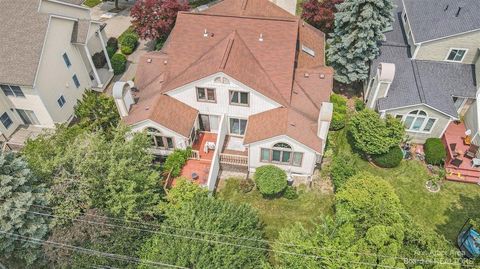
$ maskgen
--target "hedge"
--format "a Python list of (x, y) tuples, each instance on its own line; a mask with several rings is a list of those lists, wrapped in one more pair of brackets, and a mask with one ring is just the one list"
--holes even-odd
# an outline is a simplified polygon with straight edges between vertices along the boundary
[(171, 176), (175, 178), (176, 177), (180, 176), (183, 167), (191, 154), (191, 149), (187, 148), (189, 149), (183, 150), (177, 149), (172, 153), (168, 156), (163, 166), (163, 171), (167, 174), (171, 172)]
[(127, 61), (126, 56), (122, 54), (117, 53), (113, 55), (113, 56), (111, 59), (111, 64), (115, 75), (118, 75), (122, 73), (126, 70), (126, 63)]
[(330, 102), (334, 103), (333, 104), (333, 111), (332, 120), (330, 125), (330, 129), (336, 131), (334, 130), (339, 130), (345, 127), (346, 122), (347, 106), (347, 102), (346, 98), (340, 95), (336, 94), (332, 94), (330, 97)]
[(294, 200), (292, 199), (297, 199), (299, 196), (295, 187), (291, 186), (287, 186), (284, 191), (283, 193), (283, 197), (287, 199)]
[(109, 58), (111, 59), (116, 52), (118, 50), (112, 47), (108, 47), (106, 48)]
[(428, 164), (439, 165), (437, 164), (442, 164), (446, 156), (446, 152), (445, 147), (442, 142), (440, 138), (428, 138), (424, 144), (425, 160)]
[(117, 38), (113, 37), (110, 37), (107, 42), (107, 48), (109, 47), (113, 49), (118, 50), (118, 42)]
[(257, 168), (254, 175), (254, 179), (257, 187), (260, 192), (265, 196), (273, 196), (277, 195), (283, 191), (287, 186), (287, 176), (285, 172), (281, 169), (273, 165), (266, 165)]
[(401, 162), (403, 158), (403, 153), (399, 146), (395, 146), (390, 149), (387, 153), (376, 155), (372, 155), (372, 159), (375, 164), (380, 167), (385, 168), (393, 168), (398, 166)]
[(340, 189), (348, 180), (348, 179), (356, 174), (358, 170), (357, 168), (356, 159), (349, 155), (345, 154), (339, 154), (334, 156), (330, 168), (330, 175), (331, 179), (336, 191)]
[(136, 47), (138, 42), (138, 36), (135, 34), (127, 34), (122, 38), (121, 45), (121, 50), (124, 54), (128, 55), (132, 53)]

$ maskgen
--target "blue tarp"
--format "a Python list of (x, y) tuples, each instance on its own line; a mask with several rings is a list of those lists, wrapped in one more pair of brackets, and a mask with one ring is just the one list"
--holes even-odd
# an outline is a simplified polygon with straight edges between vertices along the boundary
[(469, 232), (464, 234), (464, 239), (466, 238), (464, 245), (467, 251), (471, 253), (474, 257), (476, 257), (480, 256), (480, 234), (475, 230), (470, 228)]

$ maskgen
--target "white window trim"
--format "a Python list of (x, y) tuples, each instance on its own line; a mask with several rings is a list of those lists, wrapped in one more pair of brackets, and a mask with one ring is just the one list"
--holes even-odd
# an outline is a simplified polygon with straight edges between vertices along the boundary
[[(230, 119), (246, 120), (247, 122), (247, 126), (248, 124), (248, 118), (242, 117), (229, 116), (228, 119), (228, 131), (229, 135), (239, 137), (244, 137), (245, 135), (245, 134), (243, 135), (238, 134), (234, 133), (231, 132)], [(246, 129), (248, 128), (245, 128), (245, 133), (246, 133)]]
[[(466, 48), (450, 48), (444, 60), (444, 61), (449, 62), (458, 63), (462, 63), (468, 53), (468, 49)], [(453, 50), (464, 50), (465, 52), (461, 60), (460, 61), (448, 60), (448, 58), (450, 54), (452, 51)]]
[[(430, 117), (426, 111), (424, 110), (418, 109), (419, 111), (423, 111), (428, 115), (424, 116), (420, 116), (425, 118), (425, 120), (422, 124), (419, 131), (417, 131), (409, 129), (405, 126), (405, 130), (408, 132), (416, 133), (431, 134), (434, 129), (436, 126), (439, 119), (434, 117)], [(395, 118), (398, 116), (402, 116), (401, 122), (404, 123), (405, 123), (406, 117), (410, 115), (408, 114), (416, 110), (412, 110), (406, 114), (398, 114), (400, 113), (393, 114), (394, 119)], [(430, 130), (431, 131), (423, 131), (429, 119), (434, 119), (435, 121)], [(414, 121), (411, 123), (413, 124), (417, 117), (419, 117), (418, 113), (415, 117)]]

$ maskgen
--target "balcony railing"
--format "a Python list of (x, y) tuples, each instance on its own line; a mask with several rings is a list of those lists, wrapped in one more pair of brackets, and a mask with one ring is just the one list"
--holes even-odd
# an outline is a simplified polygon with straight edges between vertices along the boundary
[(191, 157), (190, 155), (189, 159), (193, 159), (198, 160), (200, 159), (200, 154), (198, 150), (192, 150), (191, 153)]
[(220, 163), (223, 164), (233, 165), (244, 166), (248, 166), (248, 157), (246, 156), (235, 155), (227, 154), (220, 154)]

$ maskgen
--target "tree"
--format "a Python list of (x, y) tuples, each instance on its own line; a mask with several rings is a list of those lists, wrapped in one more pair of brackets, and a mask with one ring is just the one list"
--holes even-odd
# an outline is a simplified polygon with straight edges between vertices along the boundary
[[(46, 189), (38, 180), (27, 167), (26, 162), (22, 159), (11, 154), (4, 155), (0, 153), (0, 231), (0, 258), (5, 259), (21, 260), (30, 266), (39, 256), (39, 245), (34, 243), (19, 239), (38, 239), (42, 240), (48, 233), (48, 217), (42, 216), (37, 214), (33, 214), (29, 211), (37, 212), (42, 210), (35, 206), (47, 206)], [(15, 236), (16, 235), (22, 236), (22, 238)]]
[(99, 130), (109, 132), (119, 124), (120, 118), (113, 98), (101, 93), (96, 93), (91, 90), (87, 90), (84, 94), (82, 100), (78, 102), (75, 108), (75, 116), (79, 119), (78, 125), (82, 128), (92, 131)]
[(137, 0), (131, 11), (132, 23), (135, 30), (142, 39), (148, 39), (152, 40), (159, 39), (165, 39), (170, 33), (175, 23), (178, 11), (186, 11), (190, 9), (188, 2), (183, 0)]
[(350, 119), (349, 126), (349, 131), (353, 139), (354, 145), (356, 148), (367, 154), (382, 154), (388, 152), (390, 148), (399, 144), (402, 140), (405, 134), (405, 130), (403, 124), (398, 120), (388, 115), (383, 120), (374, 110), (366, 109), (357, 113)]
[(336, 6), (338, 10), (335, 14), (335, 27), (333, 33), (328, 41), (327, 57), (330, 64), (335, 70), (335, 79), (340, 82), (349, 84), (355, 82), (359, 82), (368, 78), (369, 63), (379, 54), (379, 47), (378, 43), (384, 39), (384, 31), (390, 26), (393, 21), (393, 5), (392, 0), (345, 0), (344, 2)]
[(254, 179), (257, 187), (260, 192), (263, 196), (270, 197), (277, 195), (283, 191), (287, 186), (287, 176), (284, 170), (276, 166), (272, 165), (266, 165), (256, 168), (254, 176)]
[[(165, 225), (176, 229), (166, 229), (167, 234), (158, 234), (153, 236), (145, 243), (140, 252), (140, 258), (147, 260), (161, 262), (191, 268), (260, 268), (266, 261), (266, 251), (257, 248), (266, 248), (267, 244), (262, 241), (263, 237), (262, 225), (256, 213), (246, 205), (239, 206), (204, 195), (200, 195), (185, 201), (179, 206), (173, 207), (166, 211)], [(251, 246), (248, 248), (235, 246), (230, 244)], [(142, 265), (138, 268), (151, 268), (146, 265)], [(243, 240), (237, 238), (249, 238), (249, 240)], [(191, 232), (193, 229), (201, 232)], [(215, 243), (212, 241), (225, 243)], [(214, 234), (222, 234), (223, 236)]]
[(334, 15), (337, 11), (336, 6), (337, 5), (343, 2), (343, 0), (325, 0), (321, 1), (317, 0), (308, 0), (303, 3), (303, 9), (301, 17), (307, 22), (313, 26), (317, 28), (327, 34), (333, 31), (334, 24)]

